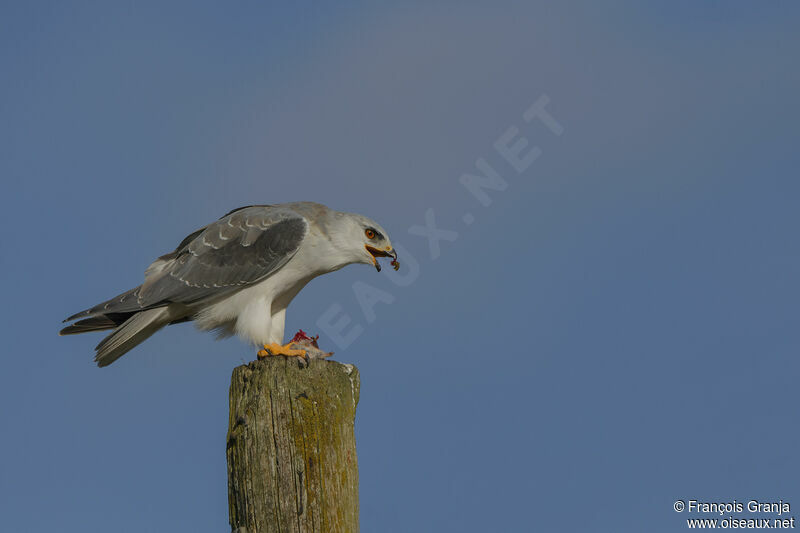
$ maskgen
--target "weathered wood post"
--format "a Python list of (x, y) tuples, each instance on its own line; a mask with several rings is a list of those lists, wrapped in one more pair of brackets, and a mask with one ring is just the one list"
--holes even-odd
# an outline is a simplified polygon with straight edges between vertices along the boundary
[(350, 533), (359, 531), (358, 474), (354, 432), (354, 421), (360, 386), (359, 372), (354, 366), (326, 360), (311, 360), (307, 368), (294, 358), (273, 356), (234, 368), (230, 390), (230, 409), (227, 445), (229, 511), (231, 528), (236, 533), (299, 532), (335, 532)]

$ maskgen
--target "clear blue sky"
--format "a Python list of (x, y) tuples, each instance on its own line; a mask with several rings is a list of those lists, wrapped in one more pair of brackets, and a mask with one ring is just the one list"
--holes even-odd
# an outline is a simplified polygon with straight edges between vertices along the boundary
[[(675, 499), (784, 499), (800, 509), (799, 351), (798, 126), (800, 122), (800, 10), (791, 2), (449, 3), (399, 6), (347, 3), (324, 9), (304, 2), (280, 8), (261, 3), (4, 2), (0, 8), (0, 174), (2, 181), (3, 370), (0, 379), (0, 530), (20, 532), (217, 532), (227, 530), (225, 440), (230, 370), (254, 355), (237, 340), (217, 342), (187, 325), (169, 327), (105, 370), (92, 366), (92, 349), (101, 336), (56, 337), (63, 317), (138, 284), (147, 265), (191, 231), (240, 205), (311, 199), (376, 218), (419, 267), (415, 276), (399, 280), (356, 265), (311, 283), (289, 309), (287, 329), (323, 333), (322, 345), (361, 369), (363, 385), (356, 426), (361, 482), (361, 519), (364, 532), (453, 531), (681, 531), (686, 517), (671, 510)], [(485, 207), (459, 181), (482, 157), (508, 184)], [(338, 348), (316, 325), (321, 313), (337, 303), (362, 333), (348, 347)], [(542, 154), (519, 174), (493, 146), (512, 127)], [(427, 240), (408, 230), (423, 223), (430, 208), (439, 227), (459, 233), (432, 257)], [(555, 136), (541, 120), (524, 121), (523, 112), (543, 95), (563, 132)], [(353, 291), (357, 281), (383, 292), (371, 318), (365, 315)]]

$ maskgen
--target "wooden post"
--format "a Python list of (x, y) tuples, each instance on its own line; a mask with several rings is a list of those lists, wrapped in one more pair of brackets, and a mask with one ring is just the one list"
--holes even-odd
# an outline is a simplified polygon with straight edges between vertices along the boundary
[(359, 372), (354, 366), (326, 360), (311, 360), (307, 367), (295, 358), (274, 356), (234, 368), (230, 390), (230, 409), (227, 445), (229, 514), (233, 533), (310, 532), (331, 532), (354, 533), (359, 531), (358, 474), (354, 432), (354, 421), (360, 386)]

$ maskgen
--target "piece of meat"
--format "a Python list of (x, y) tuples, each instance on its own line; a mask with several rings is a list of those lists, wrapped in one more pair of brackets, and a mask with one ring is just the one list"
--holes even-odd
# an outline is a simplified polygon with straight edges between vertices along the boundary
[(312, 337), (307, 334), (302, 330), (299, 330), (297, 334), (292, 339), (290, 348), (305, 350), (308, 359), (321, 359), (329, 357), (333, 355), (333, 352), (325, 352), (319, 348), (318, 343), (319, 335)]

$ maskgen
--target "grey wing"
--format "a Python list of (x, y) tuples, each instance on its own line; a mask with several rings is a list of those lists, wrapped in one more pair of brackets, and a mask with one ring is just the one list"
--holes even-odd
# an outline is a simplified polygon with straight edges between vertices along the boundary
[(159, 258), (147, 269), (144, 284), (107, 301), (72, 316), (65, 321), (96, 315), (119, 316), (173, 303), (190, 305), (199, 301), (224, 295), (264, 279), (285, 265), (297, 251), (308, 230), (308, 223), (304, 217), (287, 208), (266, 206), (253, 206), (234, 211), (184, 239), (175, 251)]
[(225, 294), (264, 279), (287, 263), (297, 251), (308, 230), (308, 224), (305, 218), (288, 209), (265, 207), (251, 207), (234, 212), (211, 224), (172, 256), (163, 257), (148, 269), (146, 279), (137, 296), (139, 305), (146, 308), (166, 302), (191, 304), (207, 298)]

